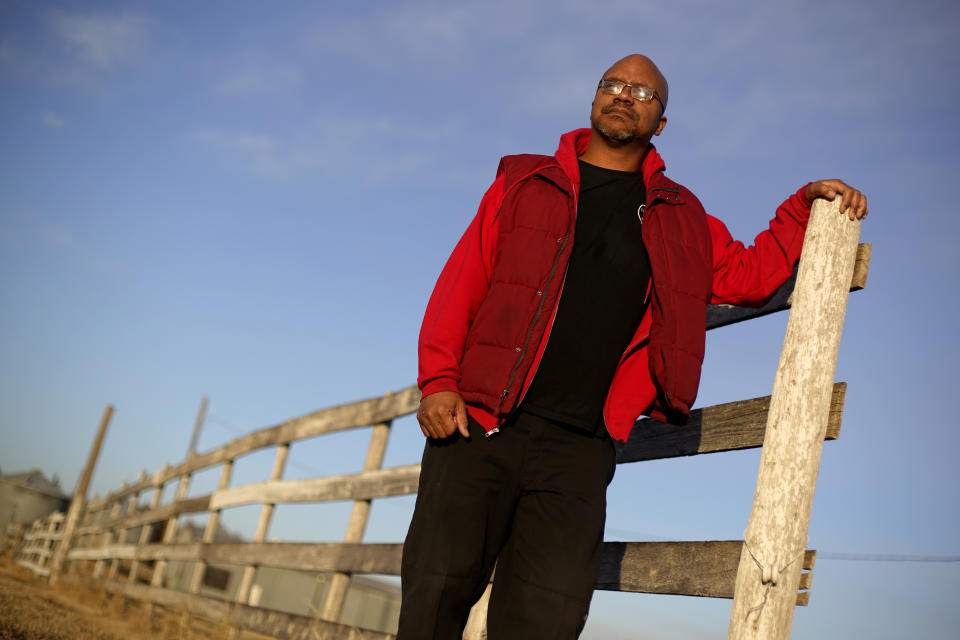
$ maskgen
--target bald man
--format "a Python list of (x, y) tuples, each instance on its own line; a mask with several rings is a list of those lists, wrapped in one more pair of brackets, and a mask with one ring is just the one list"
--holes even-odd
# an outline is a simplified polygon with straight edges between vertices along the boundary
[(423, 395), (417, 416), (426, 440), (416, 507), (403, 551), (400, 640), (460, 638), (471, 606), (480, 597), (496, 566), (488, 617), (489, 638), (576, 638), (583, 628), (599, 564), (605, 516), (606, 489), (616, 469), (613, 440), (625, 441), (639, 415), (679, 424), (685, 423), (697, 392), (703, 355), (707, 303), (761, 305), (788, 278), (799, 256), (812, 199), (842, 197), (841, 210), (852, 219), (867, 215), (866, 197), (840, 180), (812, 181), (787, 198), (750, 248), (734, 241), (721, 221), (706, 214), (693, 193), (665, 176), (665, 164), (650, 141), (666, 127), (667, 81), (649, 57), (631, 54), (615, 63), (601, 76), (592, 105), (589, 128), (565, 133), (554, 156), (522, 155), (504, 157), (475, 217), (444, 267), (428, 304), (420, 335), (418, 383)]

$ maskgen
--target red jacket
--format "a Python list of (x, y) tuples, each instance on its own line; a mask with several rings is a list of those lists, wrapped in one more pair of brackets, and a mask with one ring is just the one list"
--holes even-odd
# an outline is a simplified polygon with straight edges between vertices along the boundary
[[(440, 391), (456, 391), (464, 397), (471, 415), (492, 433), (517, 406), (532, 381), (552, 327), (573, 242), (579, 180), (577, 157), (585, 151), (591, 130), (583, 129), (564, 134), (555, 156), (506, 156), (474, 219), (444, 267), (429, 302), (420, 334), (418, 384), (424, 396)], [(802, 188), (779, 207), (775, 217), (749, 248), (733, 240), (722, 222), (706, 214), (694, 194), (664, 176), (665, 165), (652, 144), (641, 166), (648, 197), (643, 214), (643, 238), (651, 262), (652, 286), (644, 295), (650, 296), (648, 310), (615, 371), (603, 410), (605, 424), (612, 437), (625, 441), (636, 419), (644, 414), (679, 424), (686, 422), (697, 391), (704, 348), (706, 304), (762, 305), (789, 276), (800, 253), (810, 206)]]

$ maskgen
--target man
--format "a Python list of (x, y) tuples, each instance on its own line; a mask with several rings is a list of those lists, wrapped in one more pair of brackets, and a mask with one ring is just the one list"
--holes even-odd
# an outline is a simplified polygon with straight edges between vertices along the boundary
[(842, 197), (841, 210), (852, 219), (867, 215), (866, 197), (837, 179), (810, 183), (788, 198), (751, 248), (733, 240), (721, 221), (706, 215), (693, 193), (664, 176), (664, 163), (650, 141), (666, 125), (667, 82), (652, 60), (633, 54), (615, 63), (602, 77), (591, 108), (591, 128), (564, 134), (555, 156), (506, 156), (473, 221), (445, 266), (428, 305), (420, 337), (419, 385), (423, 394), (417, 418), (427, 439), (416, 507), (404, 549), (399, 640), (460, 638), (468, 613), (497, 566), (488, 614), (489, 638), (575, 638), (583, 627), (600, 559), (607, 487), (616, 468), (612, 438), (624, 441), (640, 414), (684, 424), (697, 392), (704, 345), (706, 304), (761, 304), (786, 280), (799, 256), (812, 199)]

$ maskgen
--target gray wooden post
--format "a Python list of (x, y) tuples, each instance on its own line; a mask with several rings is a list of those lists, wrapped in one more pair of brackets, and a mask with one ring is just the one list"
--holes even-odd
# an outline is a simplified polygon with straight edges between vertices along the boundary
[[(235, 601), (241, 604), (247, 604), (255, 575), (256, 565), (246, 565), (238, 590)], [(266, 503), (262, 506), (253, 542), (260, 543), (265, 540), (274, 509), (274, 504)], [(281, 481), (287, 459), (290, 445), (283, 444), (278, 446), (273, 468), (269, 481)]]
[[(338, 621), (342, 610), (349, 583), (349, 575), (341, 572), (335, 572), (332, 576), (321, 616), (325, 620)], [(389, 434), (390, 421), (374, 425), (368, 450), (362, 471), (371, 471), (381, 469)], [(353, 507), (344, 538), (344, 543), (361, 543), (369, 515), (372, 500), (367, 499), (359, 499), (354, 501)]]
[(50, 567), (49, 583), (53, 586), (57, 583), (65, 561), (79, 517), (84, 506), (89, 485), (114, 408), (108, 404), (103, 413), (99, 427), (90, 451), (87, 462), (77, 483), (68, 511), (62, 532), (62, 536), (55, 550)]
[[(173, 515), (166, 523), (161, 542), (164, 544), (170, 544), (174, 542), (177, 527), (179, 519), (177, 515)], [(167, 560), (160, 559), (156, 561), (151, 579), (151, 586), (163, 586), (164, 575), (167, 567)], [(176, 494), (173, 500), (174, 504), (184, 499), (188, 489), (191, 476), (189, 473), (179, 477)]]
[[(107, 547), (114, 543), (116, 530), (112, 528), (106, 528), (101, 535), (100, 547)], [(116, 499), (109, 503), (112, 505), (107, 517), (108, 522), (112, 522), (120, 515), (122, 507), (121, 500)], [(108, 565), (108, 561), (99, 558), (95, 563), (93, 574), (94, 579), (98, 579), (102, 577), (105, 569)], [(127, 488), (127, 484), (125, 480), (121, 487), (121, 491)], [(116, 561), (109, 561), (111, 566)]]
[[(205, 545), (214, 541), (218, 529), (221, 510), (217, 509), (210, 512), (208, 518), (204, 531), (202, 541)], [(189, 589), (189, 593), (196, 594), (200, 591), (207, 565), (202, 559), (196, 562), (190, 584)], [(224, 491), (229, 485), (232, 473), (233, 464), (233, 460), (229, 460), (223, 463), (218, 484), (216, 491)]]
[[(144, 546), (149, 544), (154, 525), (151, 523), (144, 523), (141, 527), (140, 533), (137, 544), (137, 552)], [(151, 500), (149, 511), (155, 511), (158, 507), (163, 494), (164, 483), (160, 482), (154, 486), (154, 494)], [(139, 576), (140, 560), (134, 559), (131, 564), (130, 572), (128, 576), (128, 582), (135, 584), (139, 581)], [(164, 478), (169, 468), (169, 464), (165, 463), (161, 470), (157, 475)]]
[[(111, 559), (107, 573), (106, 580), (115, 580), (118, 574), (120, 563), (119, 559), (115, 557)], [(127, 529), (123, 527), (119, 527), (113, 530), (112, 543), (124, 544), (126, 536)], [(129, 513), (129, 506), (133, 497), (129, 495), (122, 500), (117, 517)], [(127, 487), (127, 482), (124, 480), (123, 486)]]
[(839, 197), (832, 202), (815, 200), (803, 247), (784, 344), (774, 384), (752, 510), (741, 555), (727, 640), (783, 640), (790, 636), (813, 497), (830, 406), (835, 367), (861, 224), (839, 214)]
[[(133, 495), (127, 503), (125, 514), (128, 516), (136, 512), (139, 508), (139, 500), (144, 490), (138, 489)], [(139, 487), (145, 482), (148, 476), (146, 470), (140, 470), (136, 483)], [(120, 538), (121, 543), (126, 544), (130, 527), (125, 526), (121, 529)], [(111, 578), (115, 578), (119, 574), (120, 562), (117, 560), (116, 570)], [(129, 581), (132, 573), (130, 564), (128, 568), (127, 580)]]

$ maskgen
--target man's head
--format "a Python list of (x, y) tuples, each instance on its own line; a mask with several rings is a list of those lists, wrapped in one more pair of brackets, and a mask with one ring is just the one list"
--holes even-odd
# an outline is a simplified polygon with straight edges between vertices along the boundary
[[(591, 123), (593, 130), (615, 147), (638, 142), (645, 146), (653, 135), (659, 135), (666, 123), (666, 118), (663, 114), (667, 103), (668, 91), (667, 81), (655, 64), (648, 57), (638, 54), (632, 54), (618, 61), (603, 74), (601, 81), (614, 80), (630, 85), (616, 95), (607, 92), (598, 87), (591, 109)], [(633, 87), (645, 87), (653, 90), (655, 97), (645, 102), (633, 96)]]

